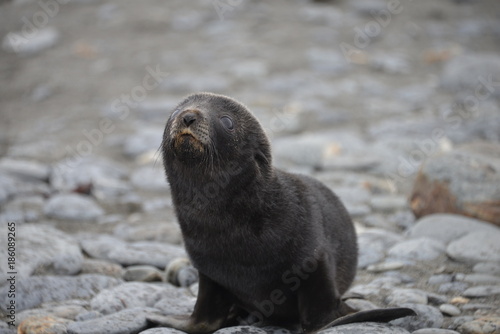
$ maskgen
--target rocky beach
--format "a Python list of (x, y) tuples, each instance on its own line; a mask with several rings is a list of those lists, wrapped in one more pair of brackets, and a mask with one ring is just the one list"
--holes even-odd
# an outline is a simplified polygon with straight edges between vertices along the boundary
[[(213, 0), (199, 1), (12, 0), (0, 2), (0, 334), (100, 334), (104, 333), (183, 334), (175, 329), (153, 328), (147, 317), (158, 314), (190, 314), (197, 295), (197, 273), (187, 261), (159, 151), (165, 123), (175, 105), (192, 92), (206, 91), (228, 95), (244, 103), (260, 121), (272, 143), (274, 165), (288, 171), (310, 175), (322, 181), (342, 199), (356, 225), (359, 247), (358, 274), (346, 297), (348, 304), (359, 310), (400, 306), (413, 308), (418, 315), (384, 323), (358, 323), (326, 329), (321, 334), (371, 333), (404, 334), (500, 334), (500, 4), (496, 1), (414, 1), (410, 0), (308, 1)], [(215, 333), (288, 334), (287, 328), (242, 326), (221, 329)]]

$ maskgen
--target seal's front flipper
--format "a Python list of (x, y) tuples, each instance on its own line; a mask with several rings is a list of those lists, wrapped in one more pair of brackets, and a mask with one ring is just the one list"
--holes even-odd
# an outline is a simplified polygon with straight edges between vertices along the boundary
[(388, 308), (386, 309), (377, 309), (362, 311), (347, 315), (336, 319), (327, 325), (322, 328), (324, 329), (336, 326), (354, 323), (365, 322), (388, 322), (400, 318), (408, 316), (416, 316), (415, 311), (409, 308)]

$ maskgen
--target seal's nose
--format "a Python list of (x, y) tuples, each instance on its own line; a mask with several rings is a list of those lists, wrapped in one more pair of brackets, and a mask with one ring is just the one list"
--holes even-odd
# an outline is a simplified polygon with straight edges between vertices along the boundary
[(187, 127), (188, 127), (192, 124), (197, 120), (197, 115), (193, 112), (188, 112), (183, 115), (183, 121), (186, 126)]

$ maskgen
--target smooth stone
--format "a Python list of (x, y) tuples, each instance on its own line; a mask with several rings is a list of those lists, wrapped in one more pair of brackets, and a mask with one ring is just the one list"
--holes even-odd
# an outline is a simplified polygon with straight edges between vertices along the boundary
[(486, 297), (490, 296), (499, 295), (500, 293), (500, 285), (494, 285), (492, 286), (477, 286), (469, 288), (462, 293), (463, 296), (473, 298)]
[(430, 328), (422, 328), (424, 329), (420, 329), (413, 332), (410, 334), (460, 334), (460, 333), (453, 330), (446, 329)]
[[(500, 58), (497, 54), (489, 53), (468, 53), (453, 58), (444, 64), (443, 71), (441, 75), (441, 86), (450, 91), (456, 93), (466, 92), (473, 93), (480, 87), (480, 92), (483, 94), (490, 91), (481, 82), (488, 82), (488, 77), (493, 82), (498, 82), (500, 78)], [(497, 90), (489, 93), (498, 96), (500, 94)]]
[(94, 220), (103, 215), (105, 212), (91, 197), (75, 193), (62, 194), (57, 194), (51, 197), (46, 203), (44, 209), (45, 214), (49, 217), (64, 220), (71, 220), (75, 221), (86, 220)]
[(379, 195), (372, 198), (370, 202), (371, 207), (376, 211), (381, 211), (383, 212), (400, 210), (405, 209), (408, 205), (406, 197), (391, 195), (387, 195), (383, 196)]
[(469, 285), (467, 283), (461, 282), (451, 282), (447, 283), (444, 283), (440, 285), (438, 289), (438, 293), (451, 293), (449, 292), (455, 293), (459, 293), (463, 292), (467, 289)]
[(486, 310), (495, 309), (495, 307), (494, 305), (482, 304), (470, 303), (462, 306), (462, 308), (464, 311), (471, 310)]
[(0, 220), (9, 221), (18, 223), (27, 222), (32, 222), (40, 220), (43, 215), (43, 209), (45, 201), (43, 197), (39, 195), (27, 195), (20, 197), (16, 197), (9, 201), (3, 205), (3, 211), (0, 215)]
[(452, 282), (453, 278), (453, 276), (448, 274), (441, 274), (437, 275), (434, 275), (428, 278), (428, 284), (434, 285)]
[[(50, 226), (29, 224), (16, 224), (16, 266), (15, 268), (20, 278), (24, 278), (33, 275), (70, 275), (77, 274), (81, 269), (83, 262), (83, 256), (76, 240), (65, 233)], [(2, 270), (0, 277), (12, 270), (9, 270), (7, 261), (0, 261), (0, 267)], [(0, 258), (8, 259), (7, 247), (0, 247)], [(7, 230), (5, 229), (4, 235), (7, 236)]]
[(496, 284), (500, 285), (500, 277), (491, 275), (483, 274), (468, 274), (463, 277), (463, 281), (475, 284)]
[(389, 334), (409, 334), (409, 332), (403, 328), (389, 324), (379, 323), (365, 322), (367, 323), (357, 323), (338, 326), (326, 329), (317, 333), (320, 334), (355, 334), (366, 333)]
[(410, 200), (411, 207), (416, 216), (420, 217), (430, 214), (440, 212), (456, 213), (477, 218), (500, 226), (500, 217), (498, 213), (500, 208), (500, 187), (496, 186), (500, 183), (500, 147), (499, 143), (481, 142), (476, 142), (461, 146), (447, 152), (433, 155), (424, 162), (415, 180)]
[(464, 323), (457, 329), (463, 334), (496, 334), (500, 333), (500, 317), (491, 316), (487, 316), (479, 319)]
[(379, 264), (369, 265), (366, 269), (367, 271), (372, 272), (382, 272), (401, 269), (405, 266), (405, 262), (393, 261), (386, 261), (388, 262), (377, 263)]
[(264, 330), (260, 328), (252, 326), (235, 326), (233, 327), (228, 327), (220, 329), (214, 332), (213, 334), (244, 334), (242, 333), (249, 334), (264, 334), (268, 333)]
[(57, 305), (55, 306), (51, 303), (47, 304), (42, 304), (41, 307), (43, 308), (27, 310), (20, 312), (16, 315), (16, 322), (19, 324), (23, 322), (26, 319), (33, 317), (52, 317), (61, 318), (69, 320), (74, 320), (81, 313), (86, 311), (85, 307), (81, 305)]
[(418, 219), (416, 223), (409, 231), (408, 235), (410, 238), (427, 237), (439, 240), (447, 244), (472, 232), (482, 231), (491, 232), (497, 231), (498, 229), (490, 224), (480, 220), (455, 214), (450, 214), (436, 213)]
[(126, 266), (137, 265), (151, 265), (161, 269), (165, 268), (172, 259), (180, 257), (186, 257), (185, 251), (182, 247), (165, 243), (157, 242), (140, 241), (136, 242), (126, 242), (108, 235), (93, 235), (87, 238), (84, 238), (81, 242), (82, 249), (93, 258), (102, 259), (106, 260)]
[(124, 271), (123, 267), (115, 263), (103, 260), (85, 258), (80, 273), (81, 274), (97, 274), (109, 276), (117, 278), (122, 278)]
[(111, 314), (127, 308), (138, 307), (152, 307), (158, 302), (166, 298), (175, 302), (185, 296), (185, 292), (168, 284), (155, 284), (139, 282), (127, 282), (122, 284), (100, 292), (91, 300), (90, 304), (92, 310), (100, 312), (102, 314)]
[(478, 263), (473, 267), (473, 271), (477, 273), (491, 274), (493, 275), (500, 276), (500, 263), (489, 262), (486, 262), (482, 263)]
[(351, 298), (346, 300), (346, 304), (352, 308), (358, 311), (361, 311), (375, 309), (380, 308), (379, 306), (367, 300)]
[(192, 313), (196, 302), (196, 298), (188, 294), (184, 291), (178, 289), (173, 296), (165, 296), (158, 301), (158, 302), (154, 304), (154, 308), (162, 311), (163, 313), (168, 314), (183, 315)]
[(53, 46), (58, 42), (60, 35), (59, 31), (52, 27), (44, 27), (40, 29), (35, 29), (35, 35), (30, 34), (29, 38), (24, 37), (24, 33), (22, 31), (16, 32), (12, 32), (6, 35), (5, 36), (2, 42), (2, 46), (3, 50), (17, 54), (21, 56), (31, 56), (40, 53), (40, 52)]
[(403, 304), (399, 307), (407, 307), (413, 309), (417, 314), (417, 316), (412, 316), (399, 319), (391, 321), (390, 324), (402, 327), (412, 332), (419, 329), (428, 328), (441, 328), (444, 320), (443, 316), (440, 311), (436, 308), (428, 305), (416, 304)]
[(102, 316), (102, 314), (96, 311), (87, 311), (79, 314), (75, 319), (77, 321), (85, 321), (94, 319), (98, 318)]
[(144, 330), (148, 327), (147, 315), (157, 311), (151, 308), (136, 307), (124, 310), (115, 313), (91, 320), (76, 322), (71, 323), (68, 327), (68, 334), (131, 334), (138, 333)]
[[(87, 299), (92, 297), (102, 290), (107, 289), (122, 283), (123, 281), (110, 277), (99, 275), (82, 275), (78, 276), (33, 276), (16, 280), (16, 310), (20, 311), (36, 307), (43, 303), (62, 301), (72, 299)], [(0, 296), (5, 296), (7, 296), (8, 286), (5, 286), (0, 289)], [(0, 307), (6, 313), (4, 306), (8, 304), (6, 297)]]
[(372, 69), (390, 74), (407, 74), (411, 71), (411, 67), (410, 63), (406, 57), (396, 54), (389, 54), (385, 53), (385, 54), (376, 55), (370, 59), (369, 65)]
[(198, 271), (195, 269), (187, 258), (179, 258), (171, 261), (165, 270), (166, 281), (176, 286), (184, 287), (188, 287), (197, 282), (198, 282)]
[(25, 160), (21, 160), (9, 158), (4, 158), (0, 160), (0, 171), (15, 175), (20, 178), (28, 181), (34, 179), (41, 181), (46, 181), (49, 177), (50, 170), (49, 166), (36, 161)]
[(368, 227), (389, 230), (395, 230), (396, 225), (389, 221), (385, 215), (382, 215), (377, 213), (375, 214), (368, 215), (364, 217), (363, 216), (362, 223)]
[(461, 312), (459, 308), (453, 305), (449, 304), (443, 304), (439, 306), (439, 309), (443, 314), (451, 316), (457, 316), (461, 314)]
[(473, 321), (476, 318), (473, 316), (459, 316), (453, 318), (451, 323), (448, 328), (454, 330), (459, 328), (462, 324)]
[(185, 334), (187, 333), (173, 328), (152, 328), (141, 332), (138, 334)]
[(351, 69), (349, 62), (346, 62), (343, 55), (335, 49), (317, 48), (311, 48), (306, 51), (306, 56), (311, 68), (315, 71), (320, 72), (324, 74), (334, 74), (338, 75), (347, 71)]
[(343, 203), (349, 202), (355, 204), (368, 203), (372, 194), (367, 189), (359, 187), (336, 187), (331, 190), (340, 198)]
[(152, 191), (164, 192), (169, 189), (164, 170), (161, 166), (157, 165), (155, 166), (145, 166), (141, 167), (133, 172), (131, 176), (131, 181), (134, 186), (138, 189)]
[(450, 243), (447, 248), (447, 254), (453, 259), (457, 261), (474, 264), (474, 263), (486, 261), (495, 262), (500, 262), (500, 243), (497, 241), (500, 240), (500, 228), (495, 228), (498, 230), (492, 231), (480, 231), (472, 233)]
[(136, 266), (130, 266), (126, 268), (123, 275), (123, 279), (126, 281), (151, 282), (154, 281), (162, 281), (162, 272), (155, 267), (147, 265), (138, 265)]
[(18, 329), (18, 333), (27, 334), (67, 334), (67, 327), (72, 321), (65, 319), (55, 317), (51, 316), (45, 316), (39, 317), (35, 316), (26, 319), (20, 323)]
[(423, 291), (415, 289), (409, 289), (397, 288), (392, 290), (390, 295), (386, 297), (385, 301), (389, 304), (397, 306), (405, 304), (421, 304), (425, 305), (428, 303), (428, 299), (427, 294)]
[(428, 261), (433, 260), (439, 257), (445, 253), (445, 245), (441, 242), (437, 240), (432, 239), (425, 237), (420, 237), (422, 238), (413, 239), (401, 242), (392, 247), (388, 251), (388, 256), (395, 259), (408, 260), (424, 261)]
[(266, 331), (267, 334), (292, 334), (296, 333), (291, 331), (291, 330), (276, 326), (265, 326), (267, 327), (262, 327), (263, 330)]
[(36, 181), (28, 181), (22, 180), (14, 176), (4, 173), (0, 173), (0, 205), (15, 197), (26, 196), (49, 196), (52, 192), (48, 184), (45, 182), (34, 180)]
[(367, 215), (371, 213), (371, 209), (368, 205), (360, 204), (351, 204), (348, 202), (344, 204), (348, 212), (351, 217), (361, 217)]

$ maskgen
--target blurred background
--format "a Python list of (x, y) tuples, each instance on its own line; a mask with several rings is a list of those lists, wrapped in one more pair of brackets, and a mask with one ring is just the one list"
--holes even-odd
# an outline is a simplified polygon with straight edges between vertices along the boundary
[[(162, 271), (174, 257), (185, 256), (159, 151), (164, 125), (175, 105), (191, 92), (206, 91), (228, 95), (246, 104), (261, 122), (272, 142), (274, 164), (287, 170), (314, 175), (341, 196), (359, 231), (360, 257), (356, 293), (381, 305), (419, 302), (420, 327), (410, 324), (407, 329), (431, 327), (454, 328), (488, 314), (499, 327), (499, 233), (500, 173), (500, 4), (499, 0), (350, 0), (315, 1), (205, 0), (200, 1), (120, 0), (5, 0), (0, 2), (0, 222), (15, 222), (18, 233), (17, 311), (38, 307), (42, 301), (62, 302), (83, 298), (72, 316), (61, 315), (79, 327), (90, 309), (104, 315), (118, 310), (98, 300), (89, 305), (89, 300), (96, 292), (124, 282), (115, 278), (137, 281), (162, 280)], [(152, 295), (147, 284), (143, 294), (133, 290), (127, 298), (118, 292), (117, 303), (123, 307), (123, 298), (136, 305), (136, 295)], [(420, 216), (443, 211), (476, 217), (482, 222), (453, 215)], [(6, 260), (5, 238), (0, 239), (0, 256)], [(170, 300), (162, 307), (145, 303), (169, 313), (172, 307)], [(422, 289), (417, 293), (393, 287)], [(2, 261), (1, 282), (7, 270)], [(438, 310), (446, 302), (454, 305)], [(56, 312), (53, 304), (46, 312)], [(149, 268), (131, 268), (138, 264)]]

